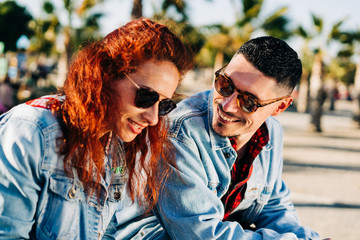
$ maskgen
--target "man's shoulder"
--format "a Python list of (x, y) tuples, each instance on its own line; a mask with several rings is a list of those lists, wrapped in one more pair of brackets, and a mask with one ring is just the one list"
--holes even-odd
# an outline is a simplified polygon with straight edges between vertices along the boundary
[(208, 109), (209, 101), (210, 91), (203, 91), (184, 99), (177, 104), (177, 108), (169, 114), (170, 120), (173, 121), (177, 121), (177, 120), (196, 116), (201, 115), (205, 113), (207, 113)]
[(177, 108), (169, 114), (170, 124), (170, 132), (179, 132), (181, 128), (183, 130), (187, 129), (190, 130), (194, 128), (198, 129), (202, 127), (207, 124), (207, 120), (209, 115), (209, 103), (210, 91), (204, 91), (187, 98), (178, 103)]
[(282, 127), (279, 121), (274, 117), (270, 116), (266, 121), (267, 126), (272, 128), (275, 127), (275, 128), (278, 127)]
[(279, 121), (274, 117), (270, 116), (266, 121), (266, 124), (269, 134), (270, 139), (272, 139), (277, 136), (282, 137), (283, 133), (283, 128)]

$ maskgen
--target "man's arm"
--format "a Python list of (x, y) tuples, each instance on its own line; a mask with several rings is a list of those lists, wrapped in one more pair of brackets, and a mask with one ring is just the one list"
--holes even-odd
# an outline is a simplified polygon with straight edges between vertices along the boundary
[(319, 239), (319, 235), (311, 229), (301, 225), (298, 215), (290, 198), (290, 190), (282, 178), (283, 164), (283, 130), (279, 123), (272, 119), (268, 119), (267, 124), (271, 136), (270, 143), (272, 147), (270, 151), (262, 153), (261, 155), (263, 163), (267, 172), (267, 184), (274, 186), (268, 202), (267, 202), (254, 220), (257, 229), (265, 228), (267, 229), (271, 229), (279, 233), (293, 232), (300, 239)]
[(296, 211), (293, 204), (289, 199), (290, 192), (284, 181), (279, 178), (269, 201), (264, 207), (257, 217), (254, 222), (257, 228), (258, 229), (265, 228), (274, 230), (279, 233), (283, 233), (290, 232), (294, 233), (300, 239), (319, 239), (319, 235), (314, 231), (308, 227), (301, 225)]
[(208, 186), (210, 182), (215, 182), (219, 179), (208, 179), (207, 166), (204, 166), (204, 162), (209, 162), (201, 158), (198, 147), (193, 139), (189, 138), (180, 140), (174, 138), (172, 141), (176, 150), (177, 167), (167, 181), (161, 194), (158, 206), (158, 211), (165, 228), (172, 239), (235, 239), (239, 240), (254, 239), (289, 239), (297, 239), (293, 233), (287, 233), (281, 234), (269, 229), (262, 229), (255, 232), (248, 230), (244, 230), (238, 222), (223, 222), (224, 210), (223, 204), (216, 192)]

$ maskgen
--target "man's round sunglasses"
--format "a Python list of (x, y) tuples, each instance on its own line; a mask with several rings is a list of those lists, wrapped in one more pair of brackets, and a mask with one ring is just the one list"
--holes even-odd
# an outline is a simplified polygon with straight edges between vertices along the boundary
[(267, 100), (268, 101), (260, 101), (253, 95), (247, 92), (236, 89), (236, 88), (233, 82), (230, 78), (226, 76), (222, 73), (226, 67), (228, 65), (225, 65), (220, 69), (215, 72), (215, 88), (216, 90), (220, 95), (224, 97), (228, 97), (232, 95), (236, 90), (238, 94), (237, 97), (237, 103), (238, 105), (244, 112), (249, 113), (253, 113), (259, 108), (279, 101), (285, 98), (290, 96), (291, 95), (284, 96), (279, 98)]
[[(151, 89), (147, 88), (141, 87), (137, 84), (125, 73), (124, 73), (127, 78), (134, 84), (137, 89), (135, 98), (134, 102), (136, 107), (141, 108), (148, 108), (152, 106), (157, 102), (159, 101), (160, 95), (155, 91)], [(159, 109), (158, 116), (160, 117), (165, 115), (172, 111), (172, 110), (176, 108), (176, 104), (173, 100), (169, 99), (164, 99), (159, 102)]]

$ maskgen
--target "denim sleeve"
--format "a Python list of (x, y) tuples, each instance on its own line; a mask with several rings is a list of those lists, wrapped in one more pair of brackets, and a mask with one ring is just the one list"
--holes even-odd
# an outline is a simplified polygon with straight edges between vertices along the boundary
[(268, 202), (264, 206), (262, 210), (259, 214), (254, 221), (257, 229), (271, 229), (279, 233), (283, 233), (290, 232), (294, 233), (299, 239), (309, 239), (316, 240), (320, 239), (319, 235), (314, 231), (308, 227), (304, 226), (301, 226), (299, 218), (297, 213), (292, 202), (289, 198), (290, 196), (290, 191), (286, 184), (281, 177), (283, 161), (281, 159), (279, 166), (277, 177), (273, 191)]
[(6, 121), (0, 118), (0, 212), (0, 239), (29, 239), (29, 234), (35, 221), (34, 218), (37, 206), (38, 198), (38, 194), (41, 188), (39, 169), (44, 153), (44, 137), (38, 127), (33, 123), (24, 119), (19, 119)]
[(173, 138), (172, 141), (176, 150), (176, 158), (177, 166), (165, 184), (158, 203), (158, 209), (160, 218), (166, 230), (172, 239), (197, 239), (201, 240), (206, 239), (223, 239), (252, 240), (260, 240), (281, 239), (294, 240), (299, 239), (292, 233), (286, 233), (282, 234), (270, 229), (262, 229), (256, 232), (248, 230), (244, 230), (238, 222), (222, 221), (224, 214), (223, 204), (217, 194), (208, 187), (207, 176), (204, 165), (204, 159), (201, 159), (197, 145), (197, 142), (190, 138), (185, 138), (179, 139)]

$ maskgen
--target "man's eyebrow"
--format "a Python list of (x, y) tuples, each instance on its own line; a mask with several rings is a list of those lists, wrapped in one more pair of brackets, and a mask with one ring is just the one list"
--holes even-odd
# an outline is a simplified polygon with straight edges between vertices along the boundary
[(236, 91), (240, 91), (246, 93), (248, 95), (249, 95), (255, 99), (256, 101), (261, 102), (261, 101), (258, 97), (251, 93), (247, 91), (244, 91), (240, 89), (236, 88), (234, 81), (224, 72), (223, 75), (227, 77), (232, 83), (235, 88)]
[(256, 101), (261, 102), (261, 100), (259, 100), (259, 98), (253, 94), (249, 92), (245, 91), (242, 91), (244, 92), (254, 98), (255, 98)]

